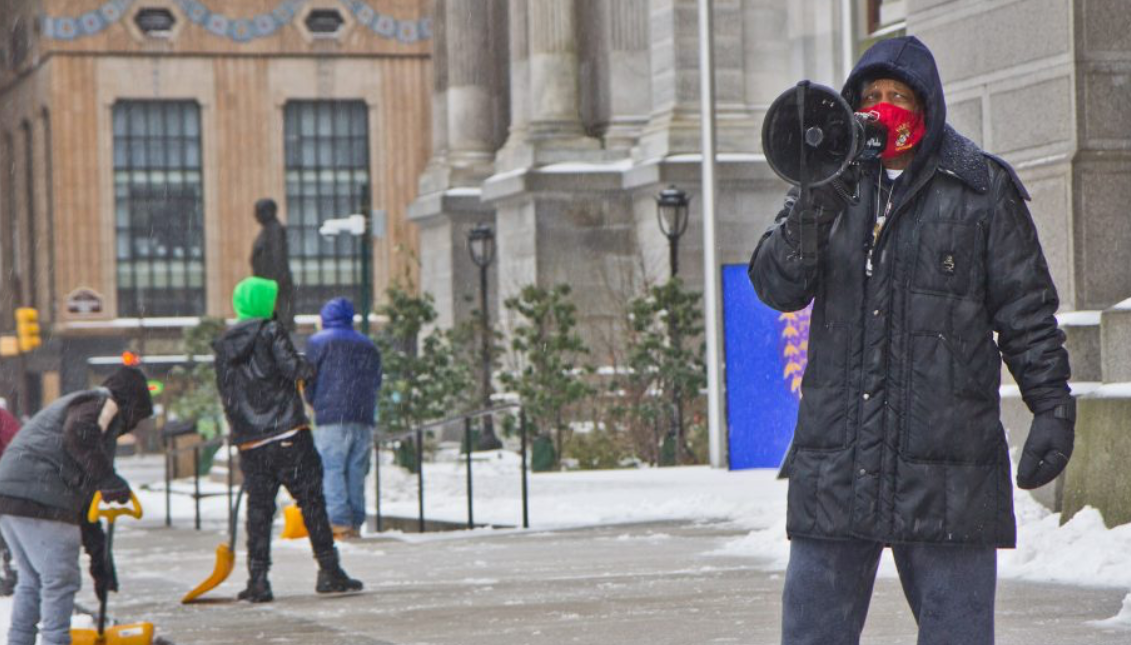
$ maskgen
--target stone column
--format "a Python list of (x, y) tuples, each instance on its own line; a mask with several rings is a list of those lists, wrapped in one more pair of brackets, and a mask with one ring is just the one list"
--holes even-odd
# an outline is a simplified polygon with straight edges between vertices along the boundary
[(604, 158), (599, 141), (587, 136), (581, 122), (577, 25), (577, 9), (575, 0), (528, 0), (511, 3), (511, 10), (512, 118), (509, 140), (496, 169), (503, 171), (564, 161), (596, 161)]
[(530, 107), (530, 72), (527, 21), (527, 0), (509, 0), (508, 11), (509, 77), (510, 119), (506, 144), (497, 154), (496, 165), (498, 170), (503, 171), (528, 165), (525, 142), (528, 134)]
[(583, 121), (590, 132), (602, 139), (605, 148), (627, 155), (637, 141), (649, 117), (651, 84), (649, 53), (648, 0), (584, 0), (580, 8), (580, 30), (582, 102), (581, 107)]
[(456, 1), (445, 2), (447, 101), (448, 162), (451, 169), (453, 185), (469, 185), (485, 178), (492, 169), (494, 151), (493, 84), (493, 53), (490, 17), (487, 3)]
[[(409, 208), (408, 216), (419, 228), (421, 251), (420, 288), (435, 297), (439, 327), (448, 327), (467, 318), (477, 304), (478, 274), (469, 257), (466, 247), (467, 231), (477, 223), (494, 223), (494, 209), (479, 200), (479, 184), (494, 171), (495, 150), (499, 143), (498, 122), (507, 109), (505, 90), (500, 91), (497, 61), (505, 41), (505, 0), (433, 0), (433, 156), (419, 182), (419, 196)], [(490, 267), (490, 281), (494, 282), (494, 267)]]
[(554, 138), (575, 138), (583, 135), (579, 113), (580, 102), (575, 0), (530, 0), (528, 10), (531, 92), (531, 137), (535, 139)]
[[(650, 50), (651, 66), (651, 115), (637, 155), (645, 159), (700, 151), (699, 116), (699, 50), (697, 0), (652, 0), (650, 4), (651, 16)], [(717, 123), (719, 151), (747, 153), (755, 148), (758, 127), (747, 104), (744, 86), (744, 11), (748, 0), (716, 0), (714, 4)]]
[(431, 108), (431, 125), (432, 155), (425, 170), (419, 179), (419, 193), (425, 194), (444, 189), (448, 184), (448, 168), (447, 164), (448, 142), (447, 89), (448, 85), (447, 58), (446, 0), (430, 0), (429, 13), (432, 19), (433, 31), (432, 40), (433, 86)]

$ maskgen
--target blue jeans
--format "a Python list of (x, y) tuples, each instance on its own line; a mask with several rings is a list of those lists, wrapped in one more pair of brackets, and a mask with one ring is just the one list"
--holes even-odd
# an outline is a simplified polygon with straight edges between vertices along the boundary
[[(842, 541), (794, 538), (791, 542), (783, 596), (782, 645), (859, 645), (883, 548), (881, 543), (857, 540)], [(919, 627), (918, 645), (992, 645), (994, 641), (994, 606), (996, 586), (996, 548), (929, 544), (896, 544), (892, 549), (904, 593)]]
[(344, 423), (318, 426), (314, 433), (315, 444), (323, 463), (323, 489), (330, 523), (335, 526), (359, 528), (364, 524), (366, 517), (365, 492), (365, 480), (370, 468), (370, 454), (373, 438), (374, 426), (358, 423)]
[(71, 644), (70, 627), (75, 595), (81, 588), (81, 573), (79, 565), (81, 534), (78, 526), (62, 522), (6, 515), (0, 517), (0, 529), (16, 562), (18, 577), (8, 634), (8, 645), (36, 645), (37, 625), (41, 625), (42, 642), (46, 645), (67, 645)]

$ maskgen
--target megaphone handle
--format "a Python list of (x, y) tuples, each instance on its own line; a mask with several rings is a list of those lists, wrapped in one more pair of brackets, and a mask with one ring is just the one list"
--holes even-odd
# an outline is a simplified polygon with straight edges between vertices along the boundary
[[(796, 207), (801, 209), (801, 216), (798, 227), (800, 240), (799, 256), (803, 264), (815, 264), (816, 258), (816, 223), (807, 226), (805, 212), (811, 208), (810, 199), (809, 175), (807, 165), (806, 135), (805, 120), (806, 96), (809, 85), (809, 80), (803, 80), (797, 84), (796, 88), (799, 136), (798, 135), (799, 155), (798, 161), (799, 197)], [(809, 271), (804, 272), (806, 284), (810, 278)]]

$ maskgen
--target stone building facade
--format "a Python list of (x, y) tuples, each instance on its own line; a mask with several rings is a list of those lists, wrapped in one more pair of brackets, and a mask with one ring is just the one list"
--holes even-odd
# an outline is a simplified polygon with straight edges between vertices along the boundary
[(299, 295), (300, 332), (311, 330), (320, 302), (333, 295), (357, 296), (362, 282), (355, 240), (325, 240), (317, 234), (321, 221), (357, 212), (366, 189), (376, 211), (372, 288), (380, 294), (397, 276), (415, 275), (416, 232), (404, 215), (429, 155), (430, 22), (419, 0), (16, 0), (0, 8), (0, 45), (0, 308), (0, 331), (11, 334), (15, 306), (38, 308), (46, 344), (21, 361), (0, 357), (0, 395), (31, 409), (61, 393), (82, 387), (112, 365), (125, 348), (142, 353), (147, 371), (158, 376), (177, 361), (182, 330), (202, 316), (232, 317), (230, 295), (234, 284), (250, 273), (250, 250), (259, 229), (252, 208), (260, 197), (273, 197), (290, 232), (290, 252)]
[[(623, 302), (645, 284), (667, 276), (667, 242), (657, 227), (654, 196), (671, 182), (692, 194), (692, 222), (680, 248), (681, 275), (694, 286), (703, 282), (699, 182), (699, 74), (696, 0), (485, 0), (481, 3), (434, 0), (433, 152), (409, 217), (420, 226), (422, 287), (437, 296), (444, 324), (461, 319), (473, 311), (477, 282), (464, 242), (469, 226), (486, 221), (497, 228), (499, 260), (491, 267), (492, 317), (503, 314), (501, 303), (525, 283), (574, 285), (591, 346), (615, 348)], [(779, 206), (785, 187), (761, 157), (760, 126), (767, 107), (778, 94), (803, 77), (838, 88), (860, 52), (876, 39), (905, 33), (919, 36), (934, 52), (945, 84), (951, 125), (1014, 165), (1033, 196), (1031, 207), (1060, 293), (1078, 394), (1131, 379), (1131, 316), (1109, 309), (1131, 295), (1131, 219), (1126, 213), (1131, 183), (1131, 14), (1120, 0), (714, 0), (718, 126), (718, 256), (720, 264), (744, 263)], [(1015, 388), (1005, 372), (1006, 423), (1015, 444), (1023, 440), (1029, 424)], [(1096, 453), (1090, 433), (1108, 438), (1112, 425), (1081, 427), (1081, 451)], [(1121, 412), (1091, 412), (1121, 398), (1085, 400), (1082, 414), (1118, 418)], [(1080, 457), (1069, 474), (1084, 481), (1090, 461)], [(1131, 457), (1131, 442), (1122, 439), (1123, 464)], [(1127, 486), (1111, 491), (1131, 500)]]

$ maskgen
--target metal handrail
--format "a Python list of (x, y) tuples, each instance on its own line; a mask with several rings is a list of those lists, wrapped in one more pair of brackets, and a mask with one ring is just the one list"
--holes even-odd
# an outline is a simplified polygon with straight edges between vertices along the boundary
[(508, 403), (463, 414), (456, 415), (439, 420), (429, 422), (395, 435), (384, 435), (379, 440), (383, 443), (402, 440), (413, 435), (418, 431), (426, 431), (458, 422), (468, 418), (477, 418), (490, 415), (494, 413), (511, 409), (521, 409), (521, 405), (514, 403)]
[(472, 420), (489, 416), (502, 411), (519, 409), (519, 430), (521, 441), (522, 525), (524, 529), (529, 527), (529, 496), (527, 458), (527, 424), (525, 410), (519, 403), (509, 403), (503, 405), (486, 408), (426, 423), (395, 435), (374, 436), (375, 470), (375, 496), (376, 528), (378, 532), (383, 531), (383, 522), (381, 510), (381, 493), (380, 452), (382, 445), (410, 438), (415, 439), (418, 492), (418, 532), (425, 533), (423, 446), (424, 432), (462, 421), (464, 426), (464, 442), (466, 449), (468, 519), (467, 524), (469, 529), (474, 528), (473, 483), (472, 464)]
[[(192, 496), (194, 503), (194, 530), (201, 530), (200, 499), (223, 495), (227, 497), (228, 505), (229, 525), (231, 521), (233, 490), (232, 444), (225, 436), (220, 436), (208, 441), (178, 448), (171, 447), (168, 440), (165, 447), (165, 527), (172, 527), (171, 500), (173, 494)], [(215, 447), (221, 447), (227, 445), (228, 459), (227, 486), (225, 493), (201, 493), (200, 488), (200, 468), (201, 454), (204, 449)], [(171, 465), (176, 456), (189, 451), (193, 451), (193, 492), (189, 493), (172, 490)]]

